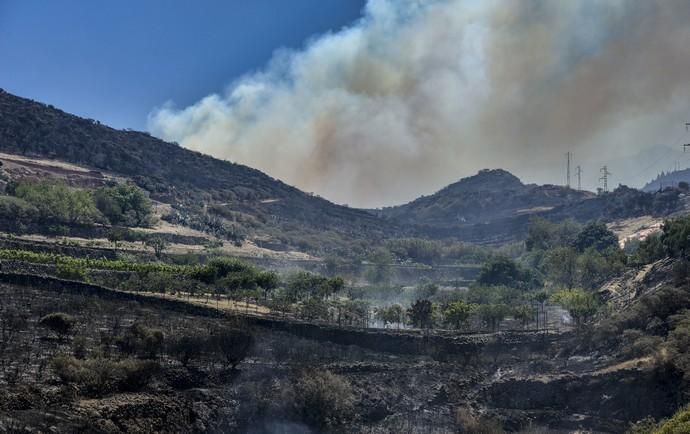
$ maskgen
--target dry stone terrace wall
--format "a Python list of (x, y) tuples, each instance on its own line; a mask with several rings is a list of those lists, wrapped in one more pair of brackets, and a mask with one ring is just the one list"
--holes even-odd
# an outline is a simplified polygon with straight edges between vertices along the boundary
[(203, 306), (179, 300), (169, 299), (143, 294), (120, 291), (81, 282), (65, 280), (47, 276), (6, 272), (0, 272), (0, 283), (36, 288), (51, 291), (95, 296), (107, 299), (134, 301), (181, 313), (222, 319), (242, 317), (252, 325), (267, 329), (285, 332), (304, 338), (344, 345), (353, 345), (376, 351), (403, 354), (427, 355), (435, 358), (466, 357), (482, 354), (491, 355), (506, 353), (541, 351), (559, 340), (560, 335), (517, 331), (488, 334), (437, 334), (411, 330), (401, 331), (332, 326), (276, 317), (249, 315), (218, 310), (210, 306)]

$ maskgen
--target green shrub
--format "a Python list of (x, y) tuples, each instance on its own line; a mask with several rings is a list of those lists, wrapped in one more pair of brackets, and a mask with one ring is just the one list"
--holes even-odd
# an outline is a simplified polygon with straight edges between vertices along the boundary
[(578, 328), (591, 319), (597, 311), (599, 306), (599, 302), (592, 294), (582, 290), (576, 289), (570, 290), (562, 290), (555, 293), (551, 296), (552, 301), (559, 304), (569, 312), (571, 316), (575, 321)]
[(151, 202), (142, 190), (135, 185), (131, 184), (118, 184), (113, 186), (99, 188), (94, 193), (95, 205), (98, 209), (108, 220), (111, 224), (129, 226), (150, 226), (152, 222), (153, 211)]
[(70, 262), (58, 261), (56, 265), (56, 271), (55, 269), (56, 276), (63, 279), (81, 281), (88, 281), (88, 275), (86, 270), (81, 264)]
[(101, 215), (96, 207), (91, 193), (85, 190), (68, 187), (65, 183), (57, 181), (20, 181), (14, 189), (14, 195), (24, 200), (38, 209), (38, 215), (41, 220), (46, 222), (53, 221), (72, 224), (92, 224), (100, 219)]
[(64, 383), (77, 385), (82, 393), (92, 396), (101, 396), (111, 393), (128, 391), (129, 392), (137, 391), (146, 386), (152, 377), (161, 368), (157, 363), (132, 359), (126, 359), (119, 361), (115, 361), (107, 359), (92, 359), (82, 360), (66, 355), (57, 355), (51, 361), (51, 367), (53, 371)]

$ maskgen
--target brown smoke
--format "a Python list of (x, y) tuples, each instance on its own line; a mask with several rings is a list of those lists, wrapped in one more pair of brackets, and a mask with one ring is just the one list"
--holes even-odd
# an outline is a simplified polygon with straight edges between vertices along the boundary
[[(361, 206), (380, 206), (408, 200), (487, 167), (505, 167), (528, 181), (561, 183), (563, 154), (569, 150), (594, 173), (600, 160), (630, 156), (677, 135), (676, 127), (690, 116), (690, 3), (685, 0), (586, 0), (575, 2), (540, 0), (475, 1), (469, 0), (370, 0), (361, 20), (348, 29), (319, 38), (299, 52), (279, 53), (264, 72), (241, 78), (222, 95), (212, 95), (181, 111), (168, 106), (151, 114), (150, 128), (154, 134), (203, 152), (260, 168), (272, 175), (333, 200)], [(624, 172), (617, 180), (626, 182)]]

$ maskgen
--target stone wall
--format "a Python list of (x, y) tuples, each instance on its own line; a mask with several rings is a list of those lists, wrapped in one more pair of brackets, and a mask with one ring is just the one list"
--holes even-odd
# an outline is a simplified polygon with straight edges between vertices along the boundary
[(116, 300), (133, 301), (177, 312), (207, 317), (235, 319), (241, 318), (256, 326), (271, 330), (286, 332), (300, 337), (321, 341), (326, 341), (341, 345), (354, 345), (372, 350), (391, 353), (428, 355), (437, 358), (445, 358), (457, 356), (464, 357), (481, 354), (492, 355), (525, 351), (541, 351), (557, 339), (556, 335), (533, 332), (523, 332), (517, 331), (482, 334), (444, 334), (424, 333), (419, 330), (388, 330), (333, 326), (277, 317), (261, 316), (223, 311), (207, 306), (197, 305), (180, 300), (163, 298), (151, 295), (121, 291), (77, 281), (70, 281), (48, 276), (7, 272), (2, 271), (0, 275), (0, 283), (30, 287), (53, 291), (87, 295)]

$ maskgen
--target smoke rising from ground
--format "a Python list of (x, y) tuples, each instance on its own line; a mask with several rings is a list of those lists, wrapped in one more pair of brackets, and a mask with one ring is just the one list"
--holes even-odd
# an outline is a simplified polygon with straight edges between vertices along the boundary
[(585, 0), (574, 2), (539, 0), (369, 0), (361, 20), (345, 30), (315, 38), (301, 52), (278, 51), (264, 70), (238, 79), (222, 94), (209, 95), (190, 107), (178, 109), (169, 104), (151, 114), (148, 125), (153, 134), (195, 150), (255, 167), (287, 182), (340, 203), (371, 207), (399, 203), (427, 193), (487, 166), (510, 169), (527, 181), (564, 183), (564, 152), (573, 151), (577, 163), (590, 164), (585, 186), (594, 187), (599, 161), (635, 155), (645, 148), (672, 140), (690, 113), (690, 4), (685, 0)]

